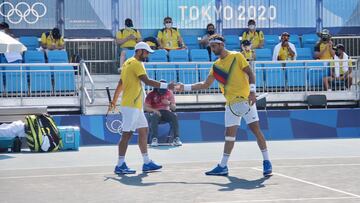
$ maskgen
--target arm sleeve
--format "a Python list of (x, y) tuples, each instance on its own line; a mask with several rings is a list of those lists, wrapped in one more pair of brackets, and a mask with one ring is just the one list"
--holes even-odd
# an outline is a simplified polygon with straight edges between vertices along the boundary
[(239, 53), (237, 55), (238, 64), (240, 65), (240, 69), (244, 69), (244, 68), (249, 66), (249, 64), (245, 57), (244, 58), (243, 54)]
[(41, 42), (42, 44), (46, 44), (47, 42), (47, 38), (45, 33), (42, 33), (41, 38)]
[(134, 68), (134, 71), (137, 77), (141, 76), (142, 75), (146, 75), (146, 71), (142, 63), (138, 63)]
[(260, 31), (259, 34), (259, 38), (261, 41), (264, 40), (264, 35), (262, 31)]

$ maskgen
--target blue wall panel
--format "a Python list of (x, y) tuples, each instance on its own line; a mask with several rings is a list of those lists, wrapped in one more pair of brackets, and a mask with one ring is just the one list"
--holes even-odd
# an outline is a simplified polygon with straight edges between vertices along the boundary
[[(360, 124), (359, 119), (360, 113), (360, 109), (326, 109), (322, 110), (285, 110), (279, 111), (275, 110), (263, 111), (259, 111), (260, 126), (264, 134), (268, 140), (310, 139), (335, 138), (360, 138)], [(223, 123), (224, 119), (224, 112), (179, 112), (178, 114), (180, 129), (180, 137), (185, 142), (202, 142), (223, 141), (225, 128)], [(73, 125), (80, 126), (81, 132), (81, 145), (115, 144), (120, 140), (120, 135), (109, 132), (104, 126), (105, 120), (105, 116), (92, 116), (73, 115), (69, 116), (54, 116), (55, 122), (59, 125)], [(255, 138), (243, 120), (237, 134), (237, 140), (255, 140)], [(160, 139), (164, 139), (168, 133), (169, 125), (161, 125), (159, 128)], [(131, 143), (137, 143), (137, 134), (132, 138)]]

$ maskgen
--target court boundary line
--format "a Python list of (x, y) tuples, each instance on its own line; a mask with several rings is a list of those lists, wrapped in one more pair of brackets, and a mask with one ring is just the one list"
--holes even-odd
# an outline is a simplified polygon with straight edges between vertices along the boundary
[[(359, 195), (344, 191), (330, 187), (322, 185), (312, 182), (308, 181), (298, 178), (286, 175), (279, 173), (272, 173), (275, 175), (289, 179), (300, 182), (311, 185), (325, 189), (336, 192), (352, 196), (353, 197), (360, 198), (360, 195)], [(255, 167), (251, 169), (263, 172), (261, 171), (263, 170)]]
[(252, 202), (273, 202), (290, 201), (300, 201), (317, 200), (333, 200), (350, 199), (359, 199), (356, 197), (351, 197), (347, 196), (345, 197), (323, 197), (305, 198), (292, 198), (276, 199), (258, 200), (247, 200), (229, 201), (220, 201), (222, 202), (217, 201), (211, 202), (213, 201), (206, 201), (202, 203), (235, 203)]

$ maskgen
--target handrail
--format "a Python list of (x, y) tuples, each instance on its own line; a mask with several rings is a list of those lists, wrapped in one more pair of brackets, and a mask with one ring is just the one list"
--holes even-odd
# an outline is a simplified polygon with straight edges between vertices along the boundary
[[(81, 91), (82, 89), (81, 95), (81, 99), (82, 113), (86, 113), (86, 105), (85, 96), (86, 98), (90, 104), (93, 104), (95, 100), (95, 86), (94, 82), (92, 78), (84, 61), (83, 59), (81, 62), (80, 60), (81, 76)], [(85, 85), (85, 79), (86, 75), (89, 79), (89, 81), (91, 85), (91, 97)]]

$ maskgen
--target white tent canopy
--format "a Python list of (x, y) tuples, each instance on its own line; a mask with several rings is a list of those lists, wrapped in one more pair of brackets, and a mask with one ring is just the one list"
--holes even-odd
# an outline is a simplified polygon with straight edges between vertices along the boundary
[(5, 53), (14, 52), (21, 53), (27, 50), (27, 48), (20, 42), (14, 38), (3, 32), (0, 32), (0, 53)]

